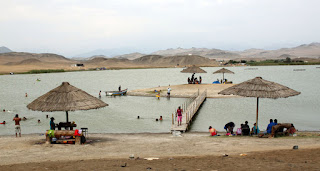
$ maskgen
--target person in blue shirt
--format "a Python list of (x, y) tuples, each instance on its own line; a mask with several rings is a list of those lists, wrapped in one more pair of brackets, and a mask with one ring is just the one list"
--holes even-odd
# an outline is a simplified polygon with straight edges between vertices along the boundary
[(270, 119), (270, 122), (267, 127), (267, 133), (270, 134), (272, 130), (272, 126), (274, 126), (274, 124), (273, 119)]
[(256, 126), (256, 123), (254, 123), (254, 127), (253, 125), (251, 133), (252, 135), (255, 134), (259, 134), (260, 132), (259, 127)]
[(275, 125), (279, 124), (277, 123), (277, 119), (274, 119), (274, 125)]
[(53, 117), (49, 118), (51, 119), (50, 124), (50, 130), (55, 130), (55, 126), (54, 119)]

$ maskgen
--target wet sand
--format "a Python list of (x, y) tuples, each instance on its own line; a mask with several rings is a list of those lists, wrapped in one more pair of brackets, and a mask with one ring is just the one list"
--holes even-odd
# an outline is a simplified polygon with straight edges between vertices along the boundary
[(166, 97), (167, 95), (167, 90), (169, 86), (171, 88), (170, 97), (184, 97), (182, 98), (190, 97), (194, 96), (196, 94), (201, 93), (206, 90), (207, 90), (207, 98), (224, 98), (237, 97), (235, 96), (229, 95), (231, 96), (221, 95), (217, 93), (225, 89), (234, 85), (235, 84), (184, 84), (180, 85), (172, 85), (149, 88), (143, 89), (129, 90), (126, 95), (137, 96), (145, 96), (156, 97), (157, 92), (153, 91), (155, 90), (159, 91), (161, 90), (160, 96), (162, 97)]
[[(319, 133), (298, 133), (297, 137), (262, 138), (252, 137), (243, 137), (239, 136), (233, 137), (226, 136), (212, 137), (207, 133), (185, 133), (180, 137), (174, 136), (170, 134), (157, 134), (144, 133), (140, 134), (90, 134), (89, 137), (90, 142), (83, 145), (61, 144), (45, 144), (45, 136), (37, 134), (28, 135), (24, 135), (20, 139), (13, 136), (0, 136), (0, 143), (1, 150), (0, 161), (1, 168), (8, 170), (69, 170), (73, 167), (73, 170), (116, 170), (125, 169), (120, 166), (127, 162), (126, 170), (144, 170), (150, 167), (154, 170), (194, 170), (198, 169), (205, 170), (224, 170), (244, 168), (251, 170), (255, 167), (260, 168), (259, 170), (272, 170), (272, 168), (283, 168), (286, 170), (294, 169), (298, 170), (304, 168), (314, 170), (319, 169), (320, 149)], [(159, 160), (148, 161), (143, 159), (153, 157), (159, 158)], [(296, 150), (291, 149), (294, 145), (298, 145), (300, 149)], [(133, 154), (135, 159), (128, 159)], [(244, 153), (247, 156), (239, 156)], [(222, 156), (227, 153), (227, 157)]]

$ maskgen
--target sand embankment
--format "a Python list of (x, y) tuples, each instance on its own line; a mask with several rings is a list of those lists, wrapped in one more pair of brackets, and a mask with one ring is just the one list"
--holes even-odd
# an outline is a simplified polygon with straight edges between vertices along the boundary
[(232, 95), (228, 96), (218, 94), (218, 91), (219, 92), (225, 89), (234, 85), (235, 84), (184, 84), (180, 85), (176, 85), (164, 86), (149, 88), (143, 89), (129, 90), (126, 95), (137, 96), (146, 96), (155, 97), (157, 93), (153, 90), (161, 91), (160, 96), (162, 97), (166, 97), (167, 95), (167, 90), (169, 86), (171, 88), (170, 97), (181, 97), (185, 98), (187, 97), (191, 97), (198, 93), (202, 93), (203, 91), (207, 90), (207, 97), (210, 98), (220, 98), (237, 97)]

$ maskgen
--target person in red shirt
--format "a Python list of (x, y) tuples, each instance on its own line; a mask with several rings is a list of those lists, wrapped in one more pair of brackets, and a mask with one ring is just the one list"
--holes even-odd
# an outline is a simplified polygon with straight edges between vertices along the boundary
[(19, 137), (21, 137), (21, 130), (20, 125), (21, 117), (20, 119), (17, 113), (16, 115), (13, 119), (14, 122), (15, 120), (15, 128), (16, 136), (16, 138), (18, 133), (19, 133)]

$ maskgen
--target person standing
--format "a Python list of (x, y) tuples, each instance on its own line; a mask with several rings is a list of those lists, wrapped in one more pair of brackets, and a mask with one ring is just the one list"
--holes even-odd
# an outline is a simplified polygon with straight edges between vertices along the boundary
[(180, 106), (179, 106), (177, 110), (177, 114), (178, 126), (181, 125), (182, 119), (182, 112), (183, 112)]
[(119, 88), (119, 93), (121, 90), (121, 86), (120, 84), (118, 90)]
[(15, 133), (17, 138), (17, 134), (19, 133), (19, 137), (21, 137), (21, 130), (20, 125), (21, 117), (20, 119), (17, 113), (13, 119), (14, 122), (15, 120)]
[(99, 98), (101, 98), (101, 89), (99, 92)]
[(50, 122), (50, 130), (55, 130), (55, 125), (54, 120), (56, 120), (52, 117), (49, 119), (51, 119)]
[(170, 97), (170, 93), (171, 89), (172, 88), (168, 87), (167, 94), (168, 97)]

